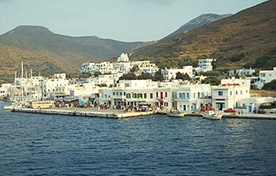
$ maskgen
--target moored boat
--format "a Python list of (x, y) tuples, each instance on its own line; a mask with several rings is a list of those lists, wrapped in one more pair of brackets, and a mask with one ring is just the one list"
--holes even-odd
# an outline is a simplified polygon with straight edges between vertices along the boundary
[(214, 120), (220, 120), (222, 118), (223, 114), (221, 113), (216, 113), (215, 111), (209, 110), (211, 111), (207, 111), (203, 114), (203, 118)]
[(11, 110), (16, 106), (12, 105), (7, 105), (3, 107), (5, 111), (6, 110)]
[(167, 115), (171, 117), (184, 117), (185, 113), (184, 112), (180, 112), (176, 111), (177, 112), (168, 112)]

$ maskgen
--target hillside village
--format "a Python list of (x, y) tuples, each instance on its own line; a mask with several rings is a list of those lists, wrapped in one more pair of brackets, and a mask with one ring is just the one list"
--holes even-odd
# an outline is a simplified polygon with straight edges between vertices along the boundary
[[(211, 107), (218, 111), (236, 110), (241, 113), (263, 113), (263, 106), (269, 104), (273, 104), (276, 100), (276, 98), (268, 97), (251, 97), (250, 92), (251, 87), (260, 89), (276, 77), (276, 67), (272, 70), (261, 70), (259, 76), (255, 76), (254, 69), (249, 69), (233, 70), (229, 72), (229, 77), (221, 80), (219, 85), (210, 85), (203, 82), (209, 77), (200, 74), (209, 72), (213, 70), (213, 59), (200, 59), (198, 63), (198, 67), (186, 66), (180, 69), (176, 68), (169, 68), (159, 69), (155, 64), (148, 61), (140, 61), (130, 62), (127, 54), (122, 53), (115, 62), (83, 63), (80, 72), (91, 75), (93, 75), (87, 78), (78, 78), (68, 79), (65, 73), (55, 74), (49, 77), (37, 76), (32, 76), (32, 71), (28, 72), (24, 72), (23, 62), (20, 74), (15, 73), (14, 84), (3, 84), (0, 90), (0, 98), (9, 98), (17, 102), (23, 102), (24, 106), (28, 106), (28, 102), (43, 100), (51, 100), (55, 101), (55, 106), (60, 108), (65, 107), (98, 107), (106, 109), (119, 109), (123, 110), (134, 109), (138, 110), (141, 103), (147, 103), (158, 110), (170, 111), (174, 110), (192, 112), (198, 112)], [(134, 74), (137, 78), (142, 75), (154, 77), (159, 73), (161, 75), (160, 80), (145, 79), (147, 77), (141, 77), (144, 79), (121, 79), (128, 74)], [(242, 76), (239, 78), (235, 77)]]

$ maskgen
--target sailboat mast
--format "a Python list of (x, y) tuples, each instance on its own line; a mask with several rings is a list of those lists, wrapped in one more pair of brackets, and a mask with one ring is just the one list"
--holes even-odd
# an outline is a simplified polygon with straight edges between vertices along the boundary
[(21, 62), (21, 78), (24, 78), (24, 67), (23, 69), (24, 65), (23, 67), (23, 62)]

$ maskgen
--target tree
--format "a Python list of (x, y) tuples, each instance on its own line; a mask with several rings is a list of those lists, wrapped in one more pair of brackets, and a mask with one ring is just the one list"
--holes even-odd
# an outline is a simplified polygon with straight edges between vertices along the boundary
[(139, 66), (138, 65), (134, 65), (131, 69), (130, 72), (134, 73), (139, 71)]
[(153, 78), (154, 81), (163, 81), (164, 79), (164, 78), (161, 72), (161, 69), (159, 69), (155, 74)]
[(153, 76), (148, 73), (141, 72), (143, 73), (136, 78), (140, 80), (147, 79), (153, 79)]
[(120, 80), (133, 80), (137, 78), (135, 74), (132, 72), (125, 74), (118, 79)]
[(202, 82), (203, 84), (218, 85), (220, 84), (220, 80), (216, 77), (211, 76), (209, 77), (208, 77), (204, 80)]
[(102, 84), (97, 85), (100, 87), (108, 87), (106, 83), (102, 83)]
[(176, 74), (176, 78), (175, 79), (189, 80), (191, 80), (191, 79), (187, 73), (183, 74), (179, 72)]
[(100, 71), (95, 71), (94, 74), (95, 77), (97, 77), (102, 74)]
[(262, 89), (265, 90), (271, 90), (276, 91), (276, 79), (275, 79), (270, 82), (265, 84)]

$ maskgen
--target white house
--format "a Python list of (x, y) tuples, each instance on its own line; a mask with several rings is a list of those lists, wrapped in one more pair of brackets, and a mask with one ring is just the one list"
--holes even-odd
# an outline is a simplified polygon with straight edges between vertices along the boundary
[(47, 78), (43, 81), (43, 88), (44, 96), (49, 96), (47, 97), (54, 96), (63, 96), (70, 95), (70, 90), (72, 90), (68, 87), (69, 85), (69, 80), (63, 78), (51, 77)]
[(189, 84), (191, 85), (186, 85), (179, 87), (175, 90), (175, 99), (176, 109), (182, 111), (193, 111), (200, 108), (201, 106), (205, 106), (206, 104), (210, 104), (211, 102), (210, 95), (211, 97), (211, 86), (208, 84)]
[(93, 78), (89, 79), (89, 82), (92, 82), (96, 84), (97, 85), (106, 84), (108, 86), (113, 86), (119, 79), (123, 74), (124, 73), (118, 73), (114, 74), (100, 75), (98, 75), (98, 77)]
[(166, 68), (161, 70), (161, 72), (165, 80), (168, 80), (175, 79), (177, 75), (177, 73), (186, 74), (188, 74), (191, 79), (193, 76), (193, 67), (191, 66), (183, 66), (183, 68), (181, 69), (168, 69)]
[(230, 79), (225, 79), (221, 80), (221, 85), (219, 86), (212, 86), (211, 90), (212, 92), (212, 105), (216, 110), (221, 111), (231, 108), (234, 108), (238, 106), (237, 102), (242, 99), (245, 99), (250, 97), (250, 80), (244, 79), (238, 79), (232, 78)]
[(240, 110), (241, 112), (241, 109), (243, 113), (256, 113), (259, 109), (260, 105), (264, 103), (271, 103), (275, 101), (276, 101), (276, 98), (268, 97), (250, 97), (252, 98), (248, 98), (239, 100), (238, 101), (237, 103)]
[(2, 84), (0, 88), (0, 99), (5, 97), (9, 96), (11, 92), (10, 92), (12, 85), (9, 83), (5, 84)]
[(80, 72), (83, 73), (89, 73), (93, 74), (98, 71), (102, 73), (103, 74), (107, 73), (111, 73), (113, 70), (113, 63), (107, 62), (100, 62), (98, 63), (83, 63), (80, 69)]
[(264, 85), (265, 84), (270, 82), (275, 79), (276, 79), (276, 67), (274, 67), (273, 70), (260, 70), (259, 76), (260, 80), (254, 84), (255, 88), (259, 89), (263, 89), (262, 88)]
[(81, 97), (91, 97), (91, 95), (99, 92), (99, 87), (95, 85), (96, 84), (89, 82), (91, 83), (86, 83), (80, 84), (76, 86), (72, 89), (70, 91), (70, 96)]
[(229, 71), (229, 75), (232, 76), (238, 75), (239, 76), (253, 75), (255, 72), (255, 70), (251, 68), (247, 69), (243, 68), (242, 69), (238, 69)]
[(212, 64), (214, 60), (215, 62), (215, 59), (199, 59), (198, 62), (198, 67), (195, 68), (195, 72), (199, 73), (202, 72), (212, 71), (213, 70), (213, 66)]

